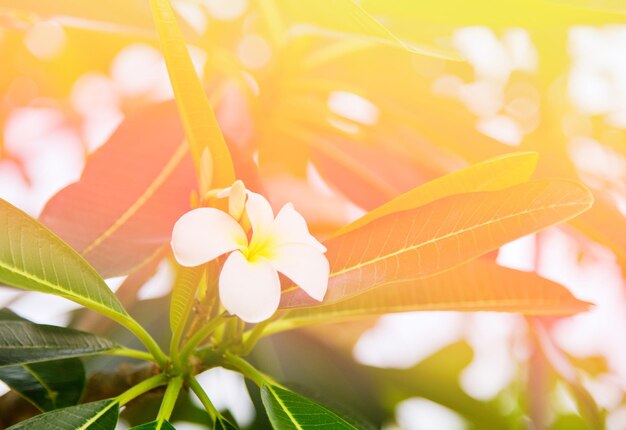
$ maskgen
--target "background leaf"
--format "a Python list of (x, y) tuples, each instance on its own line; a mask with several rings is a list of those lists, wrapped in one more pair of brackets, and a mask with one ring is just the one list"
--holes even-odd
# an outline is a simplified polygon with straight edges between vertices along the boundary
[(9, 430), (20, 430), (24, 429), (33, 430), (114, 430), (118, 421), (119, 411), (119, 404), (113, 400), (104, 400), (96, 402), (89, 403), (56, 410), (39, 415), (10, 427)]
[[(585, 187), (577, 183), (559, 180), (548, 180), (523, 184), (499, 191), (461, 194), (444, 198), (418, 208), (388, 215), (378, 219), (365, 226), (325, 242), (327, 254), (331, 267), (329, 286), (324, 303), (332, 303), (363, 292), (371, 288), (408, 280), (412, 281), (442, 272), (496, 248), (512, 240), (569, 219), (591, 207), (593, 198)], [(300, 289), (289, 287), (283, 292), (281, 303), (283, 307), (309, 305), (317, 303)]]
[(92, 354), (109, 350), (115, 348), (115, 344), (108, 340), (94, 335), (67, 328), (35, 324), (23, 321), (3, 321), (0, 325), (0, 366), (6, 366), (65, 358)]
[(326, 408), (309, 400), (304, 397), (275, 385), (266, 384), (262, 385), (261, 392), (262, 398), (266, 411), (273, 426), (277, 430), (301, 430), (325, 428), (357, 430), (357, 428)]
[(146, 108), (126, 118), (105, 144), (90, 157), (80, 180), (57, 193), (47, 204), (39, 219), (82, 254), (98, 271), (105, 278), (127, 274), (134, 268), (142, 264), (155, 254), (163, 244), (169, 241), (174, 222), (185, 212), (190, 209), (190, 193), (197, 187), (188, 148), (184, 141), (184, 135), (173, 101)]
[(128, 315), (118, 300), (95, 270), (75, 251), (58, 237), (34, 219), (0, 198), (0, 281), (17, 287), (65, 297), (82, 305), (118, 319), (127, 319)]

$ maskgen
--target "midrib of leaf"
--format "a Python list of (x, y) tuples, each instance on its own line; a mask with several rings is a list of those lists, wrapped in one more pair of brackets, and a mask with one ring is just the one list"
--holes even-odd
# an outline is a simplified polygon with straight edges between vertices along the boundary
[(113, 309), (93, 300), (89, 297), (78, 295), (74, 293), (70, 290), (64, 289), (59, 286), (37, 276), (33, 274), (8, 265), (0, 261), (0, 268), (6, 269), (8, 271), (45, 286), (60, 295), (78, 303), (102, 313), (110, 317), (119, 322), (121, 316), (123, 322), (130, 316), (122, 309)]
[[(418, 249), (422, 247), (448, 238), (453, 237), (503, 221), (520, 216), (528, 215), (539, 211), (574, 206), (584, 206), (584, 201), (559, 204), (554, 204), (538, 207), (530, 210), (526, 210), (505, 216), (492, 219), (491, 220), (462, 229), (453, 231), (447, 234), (433, 238), (415, 245), (409, 246), (387, 254), (363, 261), (351, 266), (345, 267), (337, 271), (331, 272), (329, 276), (337, 276), (351, 271), (356, 270), (368, 265), (373, 264), (404, 253), (410, 251)], [(561, 219), (561, 221), (566, 221), (574, 216), (574, 215)]]
[(124, 213), (119, 216), (115, 222), (88, 245), (81, 253), (85, 255), (89, 253), (111, 236), (118, 230), (147, 203), (171, 175), (183, 159), (188, 152), (188, 146), (184, 141), (177, 149), (173, 155), (159, 173), (154, 180), (128, 209)]
[(107, 412), (118, 403), (114, 402), (116, 401), (111, 401), (108, 406), (104, 408), (98, 413), (88, 420), (80, 427), (75, 430), (84, 430), (86, 429), (98, 419)]
[(47, 391), (48, 395), (48, 397), (54, 406), (55, 408), (57, 404), (55, 399), (51, 395), (55, 390), (51, 389), (45, 382), (45, 381), (41, 379), (37, 373), (30, 367), (28, 363), (26, 363), (21, 366), (36, 380), (36, 381), (40, 383), (43, 388)]
[(284, 403), (269, 384), (265, 385), (272, 394), (274, 398), (285, 412), (294, 425), (296, 426), (298, 430), (304, 430), (299, 424), (294, 417), (287, 406)]

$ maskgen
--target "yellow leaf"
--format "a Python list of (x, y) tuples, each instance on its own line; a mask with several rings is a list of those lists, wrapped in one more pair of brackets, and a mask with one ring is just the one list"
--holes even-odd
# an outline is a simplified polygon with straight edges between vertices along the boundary
[(478, 191), (495, 191), (526, 182), (531, 178), (536, 166), (538, 154), (533, 152), (525, 152), (505, 155), (481, 162), (426, 183), (393, 199), (339, 230), (336, 235), (346, 233), (385, 215), (422, 206), (439, 199), (452, 195)]
[(212, 187), (217, 188), (226, 187), (236, 180), (231, 156), (212, 108), (207, 98), (200, 80), (196, 73), (169, 0), (151, 0), (150, 2), (156, 27), (180, 114), (187, 139), (193, 155), (195, 164), (200, 178), (202, 165), (201, 159), (204, 149), (208, 148), (212, 156), (214, 169)]

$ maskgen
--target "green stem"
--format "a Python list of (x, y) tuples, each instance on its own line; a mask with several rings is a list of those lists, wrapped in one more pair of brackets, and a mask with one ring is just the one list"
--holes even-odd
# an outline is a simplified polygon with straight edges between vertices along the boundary
[(224, 355), (224, 362), (242, 373), (246, 377), (254, 382), (257, 386), (261, 387), (267, 382), (275, 384), (273, 380), (269, 376), (265, 375), (252, 366), (251, 364), (239, 357), (227, 351)]
[(244, 340), (241, 355), (244, 356), (248, 355), (252, 350), (265, 331), (268, 325), (274, 321), (275, 321), (277, 313), (275, 316), (258, 324), (250, 331), (243, 334), (243, 338)]
[(169, 419), (171, 415), (183, 384), (183, 377), (174, 377), (169, 382), (157, 416), (157, 421), (162, 422)]
[(216, 329), (225, 321), (227, 320), (226, 312), (223, 312), (198, 330), (189, 340), (184, 346), (180, 354), (179, 362), (185, 363), (195, 348), (208, 336)]
[(210, 399), (195, 377), (190, 377), (187, 381), (189, 385), (192, 390), (196, 395), (207, 411), (211, 417), (211, 419), (215, 422), (219, 413), (212, 403)]
[(161, 368), (165, 368), (168, 358), (157, 343), (144, 328), (131, 317), (130, 316), (126, 316), (123, 321), (118, 321), (132, 332), (144, 345), (152, 355)]
[(167, 384), (167, 376), (163, 374), (159, 374), (145, 380), (138, 384), (116, 397), (116, 399), (121, 406), (122, 406), (145, 393), (159, 386)]
[(107, 354), (113, 355), (133, 358), (146, 361), (156, 361), (155, 357), (151, 354), (146, 352), (124, 347), (119, 348), (104, 352)]

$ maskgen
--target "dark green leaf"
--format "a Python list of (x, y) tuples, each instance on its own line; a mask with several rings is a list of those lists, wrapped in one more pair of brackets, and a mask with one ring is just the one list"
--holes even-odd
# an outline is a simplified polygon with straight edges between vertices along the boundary
[(330, 410), (310, 400), (295, 393), (275, 385), (264, 384), (262, 388), (262, 400), (270, 420), (274, 428), (278, 430), (302, 430), (311, 429), (330, 428), (338, 430), (343, 429), (349, 429), (356, 430), (357, 428)]
[(41, 224), (20, 210), (0, 198), (0, 282), (22, 288), (61, 296), (113, 317), (128, 318), (127, 314), (118, 300), (95, 270), (74, 250), (57, 236)]
[(175, 430), (175, 427), (167, 421), (161, 421), (163, 422), (156, 421), (152, 421), (152, 422), (133, 427), (129, 430)]
[(119, 404), (114, 400), (104, 400), (90, 403), (89, 403), (56, 410), (39, 415), (10, 427), (8, 430), (21, 430), (23, 429), (34, 430), (114, 430), (118, 421), (119, 413)]
[(231, 423), (224, 417), (220, 415), (218, 415), (214, 424), (213, 429), (216, 430), (237, 430), (238, 427), (237, 427)]
[(43, 411), (47, 411), (75, 405), (79, 402), (85, 385), (85, 371), (81, 360), (77, 358), (34, 363), (18, 366), (0, 367), (0, 380), (4, 381), (9, 387)]
[(24, 321), (5, 321), (0, 324), (0, 367), (21, 364), (87, 355), (113, 349), (116, 345), (108, 340), (94, 335), (67, 328), (35, 324)]

